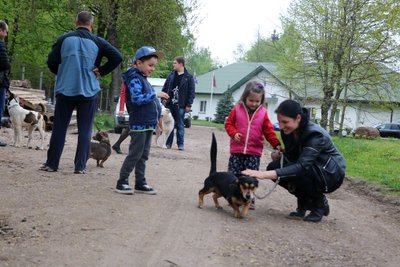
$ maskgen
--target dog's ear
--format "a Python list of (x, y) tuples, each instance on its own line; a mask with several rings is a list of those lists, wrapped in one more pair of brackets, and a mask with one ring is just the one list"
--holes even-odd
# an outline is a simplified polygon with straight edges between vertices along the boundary
[(254, 178), (255, 181), (253, 182), (256, 188), (257, 187), (258, 187), (259, 182), (258, 179)]

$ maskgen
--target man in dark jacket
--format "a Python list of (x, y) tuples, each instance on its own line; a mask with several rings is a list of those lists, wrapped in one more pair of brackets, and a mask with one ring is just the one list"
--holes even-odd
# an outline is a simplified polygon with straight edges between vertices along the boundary
[[(6, 48), (4, 40), (7, 35), (8, 31), (8, 26), (4, 21), (0, 21), (0, 129), (1, 127), (1, 119), (3, 115), (5, 108), (5, 99), (6, 91), (9, 86), (9, 78), (8, 78), (10, 67), (10, 63), (9, 58), (6, 51)], [(6, 146), (6, 143), (0, 141), (0, 146)]]
[[(90, 12), (84, 10), (78, 14), (76, 21), (76, 30), (60, 36), (49, 54), (47, 63), (50, 70), (57, 75), (57, 80), (55, 88), (56, 103), (55, 108), (53, 129), (47, 156), (47, 160), (40, 169), (44, 171), (57, 171), (60, 159), (64, 146), (67, 128), (69, 124), (73, 110), (76, 109), (77, 115), (78, 137), (78, 143), (74, 161), (75, 167), (74, 173), (81, 174), (85, 173), (86, 167), (86, 163), (89, 157), (92, 126), (97, 105), (96, 95), (100, 91), (99, 78), (109, 73), (119, 65), (122, 60), (122, 56), (116, 48), (102, 38), (98, 37), (91, 33), (93, 28), (93, 18)], [(107, 61), (102, 65), (102, 57), (106, 57)]]
[[(163, 99), (162, 101), (165, 106), (170, 109), (171, 112), (175, 121), (175, 127), (177, 131), (177, 143), (179, 151), (184, 149), (184, 117), (186, 112), (190, 112), (195, 96), (195, 84), (193, 76), (186, 70), (185, 65), (185, 58), (179, 56), (174, 59), (173, 64), (173, 71), (169, 74), (163, 87), (162, 91), (168, 93), (169, 97), (169, 101)], [(173, 141), (174, 132), (172, 132), (168, 138), (166, 142), (167, 148), (171, 148)]]

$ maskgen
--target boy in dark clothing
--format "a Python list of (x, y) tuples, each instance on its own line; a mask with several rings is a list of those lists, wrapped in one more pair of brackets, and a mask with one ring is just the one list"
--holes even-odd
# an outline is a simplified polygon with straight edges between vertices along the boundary
[(123, 78), (126, 88), (126, 104), (129, 115), (129, 126), (131, 139), (128, 154), (124, 161), (120, 171), (120, 174), (115, 191), (122, 194), (133, 194), (133, 191), (129, 185), (128, 179), (134, 168), (135, 170), (135, 192), (154, 195), (157, 192), (147, 184), (145, 176), (145, 164), (149, 155), (152, 136), (161, 115), (161, 106), (157, 97), (169, 98), (168, 94), (161, 92), (156, 93), (146, 78), (151, 75), (155, 68), (159, 59), (164, 58), (164, 53), (156, 50), (152, 47), (145, 46), (137, 50), (134, 63), (136, 65), (123, 74)]

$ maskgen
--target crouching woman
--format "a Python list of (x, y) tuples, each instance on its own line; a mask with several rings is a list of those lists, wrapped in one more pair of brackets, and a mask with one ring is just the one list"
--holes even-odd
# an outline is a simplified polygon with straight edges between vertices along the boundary
[[(285, 148), (283, 152), (284, 159), (283, 167), (280, 166), (280, 155), (273, 152), (271, 156), (273, 160), (267, 167), (267, 171), (244, 170), (242, 174), (253, 176), (259, 179), (268, 179), (275, 180), (279, 178), (279, 185), (286, 189), (297, 198), (297, 209), (289, 214), (289, 218), (300, 219), (304, 219), (305, 221), (320, 222), (323, 216), (328, 216), (329, 212), (329, 207), (328, 202), (324, 194), (332, 192), (341, 186), (345, 175), (345, 160), (333, 143), (329, 134), (322, 128), (309, 120), (308, 113), (306, 109), (301, 108), (300, 104), (293, 100), (285, 100), (278, 107), (275, 112), (278, 120), (282, 139)], [(307, 210), (312, 211), (305, 217)]]

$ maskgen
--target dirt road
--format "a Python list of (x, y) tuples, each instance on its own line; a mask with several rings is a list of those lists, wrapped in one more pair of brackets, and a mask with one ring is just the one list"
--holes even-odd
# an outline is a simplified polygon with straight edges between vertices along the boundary
[[(369, 196), (358, 193), (358, 186), (348, 181), (336, 192), (328, 195), (331, 210), (331, 214), (318, 224), (287, 219), (286, 215), (296, 207), (296, 199), (280, 187), (265, 200), (257, 200), (255, 209), (244, 219), (235, 219), (231, 209), (225, 200), (220, 200), (224, 207), (222, 211), (214, 209), (210, 195), (206, 199), (205, 208), (197, 209), (197, 193), (209, 171), (209, 150), (211, 139), (211, 132), (215, 131), (218, 142), (218, 170), (226, 170), (229, 153), (228, 137), (224, 132), (211, 128), (193, 126), (186, 130), (185, 151), (169, 150), (153, 147), (147, 166), (147, 177), (149, 184), (158, 190), (158, 194), (154, 196), (136, 194), (131, 196), (117, 194), (113, 191), (124, 156), (113, 153), (103, 168), (97, 168), (94, 159), (88, 162), (88, 173), (83, 175), (73, 174), (73, 162), (77, 135), (69, 134), (59, 170), (55, 173), (38, 172), (38, 167), (46, 159), (46, 152), (9, 146), (0, 148), (0, 266), (364, 266), (400, 266), (400, 214), (398, 200), (394, 203), (380, 202)], [(11, 142), (11, 129), (0, 129), (0, 139)], [(269, 158), (263, 156), (262, 163), (264, 168)], [(119, 135), (110, 134), (112, 142), (117, 139)], [(127, 151), (128, 141), (122, 145), (123, 151)], [(39, 142), (36, 132), (34, 142)]]

